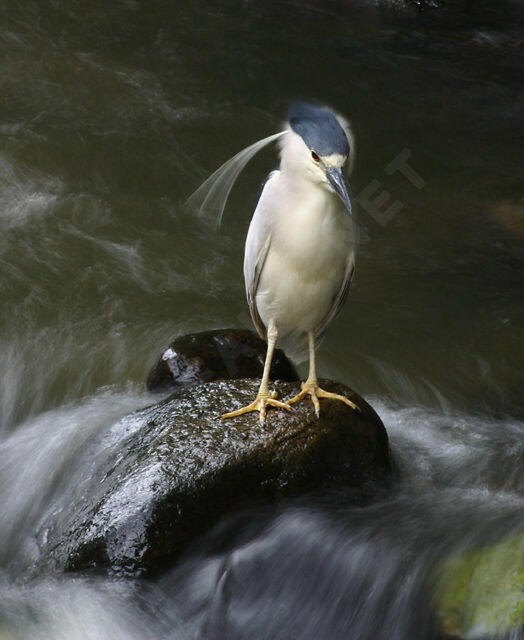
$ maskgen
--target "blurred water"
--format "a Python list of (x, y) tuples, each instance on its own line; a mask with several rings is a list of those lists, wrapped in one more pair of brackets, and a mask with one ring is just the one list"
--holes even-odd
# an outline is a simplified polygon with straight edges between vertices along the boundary
[[(454, 4), (438, 11), (404, 14), (342, 2), (221, 2), (213, 4), (123, 0), (116, 2), (1, 1), (0, 10), (0, 638), (359, 638), (435, 638), (429, 582), (434, 565), (447, 554), (523, 530), (522, 358), (523, 354), (522, 241), (524, 237), (520, 137), (523, 121), (521, 2)], [(271, 147), (254, 160), (235, 188), (220, 231), (182, 209), (182, 202), (214, 169), (246, 145), (277, 131), (289, 103), (297, 97), (325, 101), (353, 120), (358, 154), (350, 185), (360, 206), (362, 242), (354, 287), (342, 315), (330, 329), (319, 355), (320, 373), (348, 383), (372, 402), (388, 429), (401, 480), (394, 495), (369, 508), (349, 509), (343, 493), (311, 497), (283, 507), (239, 514), (202, 539), (173, 571), (155, 583), (141, 584), (76, 578), (28, 580), (37, 552), (32, 536), (41, 518), (64, 502), (68, 486), (90, 470), (77, 465), (84, 442), (125, 414), (150, 402), (142, 384), (155, 357), (175, 335), (208, 328), (249, 325), (242, 278), (242, 249), (254, 194), (276, 157)], [(378, 212), (363, 197), (371, 184), (374, 198), (386, 189), (390, 198)], [(410, 164), (411, 178), (390, 166), (400, 154)], [(386, 209), (397, 200), (402, 207), (387, 220)]]

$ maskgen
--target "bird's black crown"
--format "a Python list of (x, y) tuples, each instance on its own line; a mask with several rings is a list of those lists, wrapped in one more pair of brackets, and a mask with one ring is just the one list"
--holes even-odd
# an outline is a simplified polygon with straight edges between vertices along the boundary
[(327, 156), (336, 153), (345, 156), (349, 153), (349, 144), (345, 132), (334, 114), (327, 109), (317, 107), (311, 104), (303, 102), (295, 102), (290, 109), (288, 119), (292, 130), (302, 137), (307, 146), (321, 156)]

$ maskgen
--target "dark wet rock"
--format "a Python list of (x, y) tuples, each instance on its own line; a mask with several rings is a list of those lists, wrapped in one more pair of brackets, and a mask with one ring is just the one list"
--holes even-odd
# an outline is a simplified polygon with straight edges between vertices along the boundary
[[(45, 569), (73, 571), (92, 570), (128, 575), (153, 575), (169, 568), (178, 555), (202, 533), (235, 509), (261, 501), (274, 502), (332, 485), (356, 488), (350, 494), (359, 503), (387, 487), (391, 469), (387, 434), (379, 417), (363, 399), (343, 385), (323, 380), (325, 388), (348, 395), (361, 409), (358, 413), (339, 401), (321, 400), (321, 415), (318, 421), (309, 401), (300, 402), (293, 413), (270, 408), (265, 426), (260, 426), (257, 414), (251, 413), (235, 419), (222, 421), (219, 414), (252, 402), (258, 388), (258, 380), (216, 382), (183, 388), (164, 401), (125, 417), (108, 429), (85, 454), (92, 462), (93, 473), (74, 487), (70, 505), (59, 513), (55, 512), (40, 529), (39, 541)], [(284, 399), (299, 391), (298, 383), (279, 383), (276, 387)]]
[[(266, 343), (251, 331), (239, 329), (223, 329), (186, 335), (175, 339), (163, 353), (150, 371), (147, 381), (147, 386), (150, 391), (164, 391), (168, 389), (175, 389), (183, 385), (193, 384), (221, 379), (260, 378), (262, 374), (266, 351)], [(270, 380), (297, 381), (298, 377), (294, 367), (281, 349), (275, 351), (270, 372)]]

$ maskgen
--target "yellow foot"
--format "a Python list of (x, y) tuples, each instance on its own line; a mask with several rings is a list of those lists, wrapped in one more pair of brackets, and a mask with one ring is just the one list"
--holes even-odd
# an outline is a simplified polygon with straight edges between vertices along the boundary
[(258, 395), (254, 402), (237, 410), (221, 415), (221, 419), (226, 419), (238, 416), (250, 412), (259, 411), (259, 416), (260, 424), (264, 425), (266, 416), (266, 406), (272, 406), (285, 409), (293, 412), (293, 410), (288, 403), (282, 402), (277, 400), (278, 395), (276, 391), (271, 394), (265, 395)]
[(288, 405), (302, 400), (307, 395), (311, 396), (317, 418), (319, 418), (320, 412), (320, 407), (319, 398), (325, 398), (338, 400), (343, 402), (355, 410), (360, 411), (358, 407), (346, 397), (342, 395), (326, 391), (319, 387), (317, 383), (312, 383), (304, 382), (301, 386), (302, 390), (301, 392), (287, 401)]

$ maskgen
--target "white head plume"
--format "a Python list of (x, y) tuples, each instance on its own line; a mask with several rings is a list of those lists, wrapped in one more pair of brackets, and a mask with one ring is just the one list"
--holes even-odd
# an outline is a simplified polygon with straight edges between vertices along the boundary
[(252, 157), (268, 144), (284, 135), (288, 131), (281, 131), (258, 141), (242, 150), (219, 167), (185, 202), (185, 207), (197, 211), (199, 216), (213, 216), (216, 220), (216, 227), (220, 225), (224, 209), (231, 190), (239, 175)]

